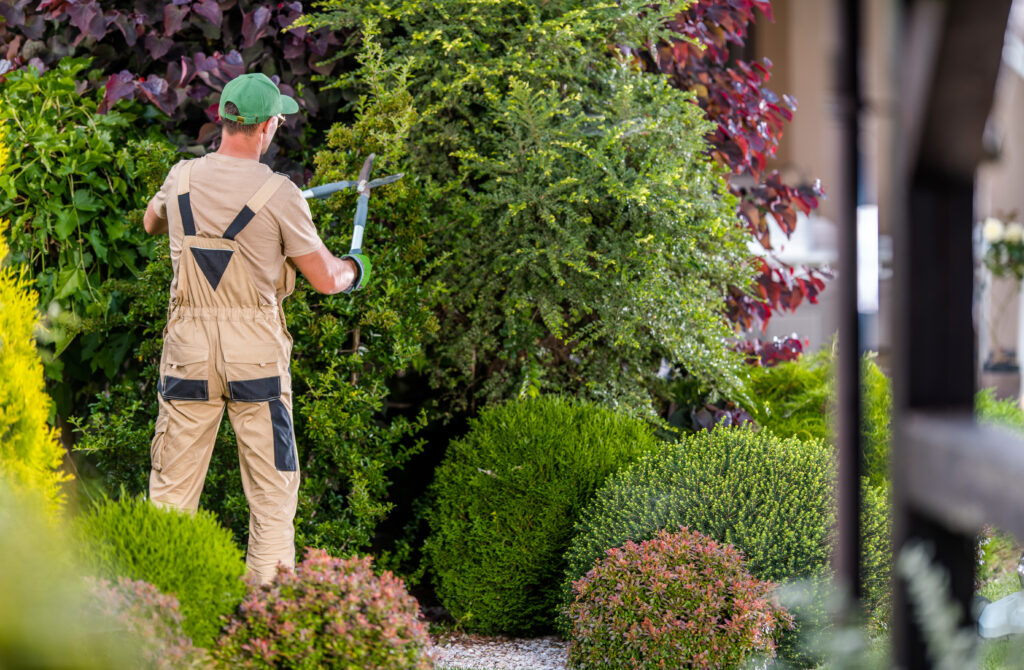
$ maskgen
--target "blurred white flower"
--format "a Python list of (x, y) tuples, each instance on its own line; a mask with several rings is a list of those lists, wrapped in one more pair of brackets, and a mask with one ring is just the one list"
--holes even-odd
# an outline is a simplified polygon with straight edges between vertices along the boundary
[(1005, 230), (1005, 226), (1000, 220), (993, 217), (987, 217), (983, 223), (982, 230), (982, 234), (984, 241), (991, 243), (998, 242), (1004, 238)]
[(1017, 243), (1024, 239), (1024, 226), (1019, 222), (1015, 221), (1007, 224), (1004, 233), (1004, 239), (1008, 242), (1013, 243)]

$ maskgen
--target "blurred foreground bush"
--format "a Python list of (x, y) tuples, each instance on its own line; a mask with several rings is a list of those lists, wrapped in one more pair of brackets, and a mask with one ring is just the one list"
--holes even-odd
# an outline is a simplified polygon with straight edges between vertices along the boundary
[(153, 584), (120, 577), (114, 582), (103, 579), (92, 580), (89, 588), (92, 612), (118, 622), (139, 647), (145, 668), (152, 670), (180, 670), (208, 668), (211, 662), (205, 651), (192, 645), (192, 640), (183, 632), (183, 621), (178, 601), (174, 596), (162, 594)]
[(16, 493), (4, 478), (0, 476), (0, 556), (4, 556), (0, 576), (0, 667), (10, 670), (100, 670), (141, 667), (143, 655), (130, 641), (119, 634), (122, 627), (117, 621), (99, 616), (88, 616), (93, 599), (80, 570), (72, 558), (66, 533), (40, 511), (45, 502), (37, 493)]

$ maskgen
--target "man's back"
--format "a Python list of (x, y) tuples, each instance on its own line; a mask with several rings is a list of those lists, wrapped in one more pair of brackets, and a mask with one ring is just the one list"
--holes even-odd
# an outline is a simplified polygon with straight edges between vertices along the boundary
[[(190, 201), (194, 216), (197, 235), (201, 237), (221, 237), (248, 201), (274, 174), (268, 166), (257, 161), (213, 153), (200, 158), (180, 162), (173, 167), (154, 201), (159, 213), (167, 218), (174, 278), (170, 290), (171, 300), (176, 296), (183, 234), (176, 197), (180, 172), (187, 163), (192, 163), (189, 183)], [(286, 258), (303, 256), (319, 250), (321, 242), (311, 218), (308, 206), (295, 185), (286, 181), (272, 195), (265, 205), (237, 236), (240, 253), (264, 304), (272, 305), (285, 296), (277, 294), (277, 287)], [(165, 208), (172, 210), (172, 216), (166, 217)]]

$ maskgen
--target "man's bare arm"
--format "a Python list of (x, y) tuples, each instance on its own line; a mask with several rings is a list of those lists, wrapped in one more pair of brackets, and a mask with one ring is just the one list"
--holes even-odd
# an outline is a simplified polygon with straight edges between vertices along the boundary
[(350, 288), (355, 283), (359, 270), (354, 261), (347, 259), (343, 260), (335, 256), (322, 244), (319, 249), (312, 253), (292, 258), (292, 260), (314, 289), (321, 293), (328, 294), (334, 294)]
[(143, 220), (144, 229), (150, 234), (165, 234), (168, 230), (168, 224), (166, 219), (159, 216), (156, 212), (151, 201), (149, 202)]

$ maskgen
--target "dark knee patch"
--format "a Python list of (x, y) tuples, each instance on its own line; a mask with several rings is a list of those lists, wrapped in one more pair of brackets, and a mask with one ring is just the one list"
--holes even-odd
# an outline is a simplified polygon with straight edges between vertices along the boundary
[(279, 376), (255, 379), (234, 381), (228, 381), (230, 399), (234, 401), (261, 402), (280, 398), (281, 392), (281, 381)]
[(209, 400), (207, 380), (183, 379), (170, 376), (163, 376), (161, 385), (160, 392), (165, 400), (196, 400), (205, 401)]
[(269, 405), (274, 441), (274, 450), (275, 466), (278, 471), (289, 472), (297, 471), (297, 458), (292, 420), (289, 411), (282, 401), (278, 399), (269, 400)]

